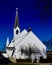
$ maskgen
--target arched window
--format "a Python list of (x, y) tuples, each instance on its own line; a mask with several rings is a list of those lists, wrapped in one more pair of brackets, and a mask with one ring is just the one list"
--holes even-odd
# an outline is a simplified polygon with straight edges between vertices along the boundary
[(18, 34), (18, 32), (20, 31), (16, 30), (16, 34)]

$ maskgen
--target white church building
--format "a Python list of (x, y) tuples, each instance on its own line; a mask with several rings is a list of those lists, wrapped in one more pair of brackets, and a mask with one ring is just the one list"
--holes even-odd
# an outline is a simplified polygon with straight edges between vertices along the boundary
[(46, 59), (46, 47), (40, 39), (35, 35), (31, 29), (30, 28), (28, 32), (25, 28), (21, 33), (20, 30), (18, 18), (18, 10), (16, 7), (16, 15), (15, 20), (14, 27), (13, 31), (14, 29), (14, 35), (12, 41), (11, 39), (11, 43), (9, 43), (9, 38), (7, 38), (6, 45), (6, 53), (2, 53), (3, 56), (10, 59), (12, 62), (16, 62), (16, 59), (27, 59), (28, 58), (32, 60), (33, 63), (35, 60), (36, 58), (38, 63), (40, 59), (40, 57), (44, 57), (42, 58)]

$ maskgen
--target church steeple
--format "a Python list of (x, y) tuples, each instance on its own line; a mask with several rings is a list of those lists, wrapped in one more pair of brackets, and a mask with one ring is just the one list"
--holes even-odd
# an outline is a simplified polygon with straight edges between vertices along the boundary
[(18, 8), (16, 8), (16, 14), (15, 18), (14, 29), (14, 37), (18, 34), (20, 33), (19, 21), (18, 16)]
[(16, 14), (14, 26), (15, 30), (18, 26), (19, 28), (19, 24), (18, 13), (18, 8), (16, 8)]

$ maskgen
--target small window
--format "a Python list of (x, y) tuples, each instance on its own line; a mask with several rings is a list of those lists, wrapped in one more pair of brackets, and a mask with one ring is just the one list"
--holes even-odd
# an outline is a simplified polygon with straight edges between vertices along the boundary
[(20, 31), (16, 30), (16, 34), (18, 34), (18, 32)]

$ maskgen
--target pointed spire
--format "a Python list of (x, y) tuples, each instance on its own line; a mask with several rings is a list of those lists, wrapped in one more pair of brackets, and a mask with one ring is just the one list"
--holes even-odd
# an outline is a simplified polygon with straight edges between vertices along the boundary
[(18, 8), (16, 8), (16, 15), (15, 20), (14, 27), (15, 29), (18, 25), (19, 28), (19, 24), (18, 15)]

